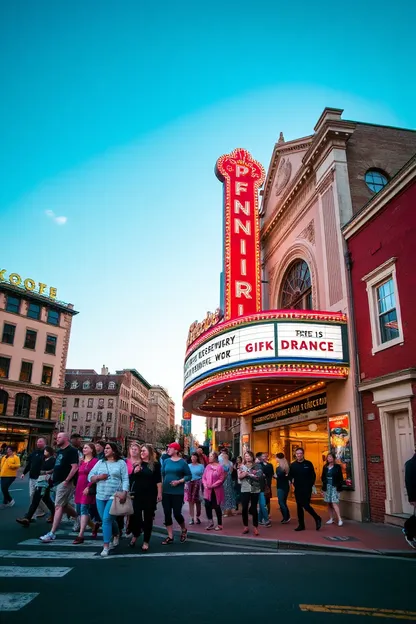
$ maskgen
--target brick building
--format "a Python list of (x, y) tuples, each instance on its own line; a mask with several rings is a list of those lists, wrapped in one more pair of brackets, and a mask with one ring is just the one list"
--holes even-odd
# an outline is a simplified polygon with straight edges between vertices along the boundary
[(104, 366), (99, 374), (94, 370), (66, 370), (65, 393), (63, 404), (64, 419), (61, 423), (61, 429), (71, 433), (75, 432), (79, 433), (86, 439), (96, 439), (103, 438), (117, 440), (124, 444), (130, 438), (144, 441), (148, 408), (148, 395), (150, 384), (134, 369), (125, 369), (118, 371), (114, 374), (109, 374), (108, 369)]
[[(416, 278), (413, 263), (416, 259), (415, 243), (416, 219), (416, 155), (356, 214), (343, 231), (349, 249), (359, 371), (359, 390), (361, 395), (371, 519), (375, 521), (386, 521), (400, 524), (411, 511), (405, 491), (403, 471), (405, 461), (412, 456), (416, 437), (416, 324), (414, 313)], [(377, 166), (388, 173), (387, 165), (381, 160), (385, 155), (382, 149)], [(399, 144), (389, 147), (401, 150)], [(393, 151), (392, 158), (398, 158)]]
[(7, 276), (6, 271), (0, 271), (0, 444), (15, 444), (20, 452), (33, 449), (37, 437), (43, 436), (50, 442), (61, 412), (65, 378), (65, 370), (73, 317), (77, 313), (71, 305), (56, 300), (56, 288), (49, 288), (43, 283), (36, 284), (32, 279), (22, 279), (16, 272)]
[(171, 412), (170, 405), (170, 401), (173, 402), (168, 393), (162, 386), (156, 385), (150, 388), (149, 393), (149, 403), (148, 416), (146, 424), (146, 441), (153, 444), (158, 444), (160, 434), (170, 426)]

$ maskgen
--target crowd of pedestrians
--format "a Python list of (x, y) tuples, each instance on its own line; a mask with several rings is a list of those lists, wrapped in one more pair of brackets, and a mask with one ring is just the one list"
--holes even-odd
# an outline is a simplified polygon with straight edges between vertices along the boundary
[[(42, 437), (37, 442), (36, 448), (28, 457), (21, 478), (29, 474), (30, 505), (26, 514), (16, 519), (23, 527), (29, 527), (33, 519), (48, 515), (49, 530), (39, 538), (45, 543), (55, 541), (63, 517), (73, 518), (76, 535), (73, 544), (83, 544), (87, 527), (91, 532), (91, 538), (96, 539), (101, 527), (103, 539), (102, 557), (107, 556), (120, 542), (122, 535), (128, 536), (130, 548), (134, 548), (138, 539), (143, 536), (141, 547), (143, 552), (148, 551), (157, 505), (161, 501), (167, 535), (161, 544), (168, 546), (174, 542), (173, 520), (180, 526), (180, 543), (187, 540), (187, 527), (183, 512), (184, 500), (189, 504), (189, 525), (201, 524), (203, 507), (206, 515), (206, 530), (223, 531), (224, 518), (241, 514), (243, 535), (250, 532), (250, 517), (254, 536), (259, 535), (259, 526), (271, 527), (270, 500), (275, 486), (282, 518), (280, 523), (287, 524), (291, 519), (287, 499), (293, 483), (298, 519), (297, 531), (305, 530), (304, 512), (309, 513), (315, 521), (317, 531), (321, 528), (322, 520), (310, 504), (316, 477), (313, 464), (305, 458), (302, 449), (297, 449), (295, 461), (290, 464), (281, 452), (276, 457), (278, 464), (276, 470), (270, 462), (268, 454), (247, 452), (233, 459), (227, 449), (205, 455), (203, 449), (199, 447), (189, 458), (184, 456), (178, 442), (172, 442), (161, 456), (151, 445), (132, 441), (126, 458), (117, 443), (100, 441), (84, 443), (78, 434), (59, 433), (57, 437), (57, 449), (48, 446)], [(343, 479), (342, 472), (333, 455), (329, 452), (322, 476), (322, 493), (328, 505), (329, 517), (327, 524), (337, 523), (342, 526), (339, 505), (339, 492), (342, 488)], [(14, 502), (9, 492), (21, 463), (12, 446), (8, 447), (1, 461), (1, 487), (4, 499), (3, 508), (14, 506)]]

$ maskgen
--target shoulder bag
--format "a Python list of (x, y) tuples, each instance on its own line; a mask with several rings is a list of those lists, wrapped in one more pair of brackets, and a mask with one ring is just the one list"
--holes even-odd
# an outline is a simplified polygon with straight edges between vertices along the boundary
[[(119, 496), (125, 493), (122, 491), (117, 491), (114, 495), (110, 510), (110, 515), (119, 516), (133, 515), (134, 511), (133, 507), (132, 498), (130, 492), (127, 493), (126, 501), (123, 504), (120, 500)], [(122, 480), (120, 474), (120, 488), (122, 485)]]

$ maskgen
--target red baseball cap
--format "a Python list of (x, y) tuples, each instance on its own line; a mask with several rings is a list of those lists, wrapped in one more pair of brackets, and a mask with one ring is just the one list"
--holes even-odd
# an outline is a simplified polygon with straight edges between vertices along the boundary
[(175, 442), (174, 442), (170, 444), (169, 443), (168, 448), (171, 448), (179, 452), (181, 451), (181, 447), (179, 443)]

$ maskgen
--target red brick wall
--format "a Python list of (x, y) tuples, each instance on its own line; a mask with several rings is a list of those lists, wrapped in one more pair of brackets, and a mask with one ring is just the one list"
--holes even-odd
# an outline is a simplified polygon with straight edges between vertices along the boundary
[[(414, 268), (416, 257), (415, 235), (416, 225), (416, 182), (395, 197), (377, 217), (368, 223), (353, 237), (348, 242), (352, 263), (352, 282), (359, 356), (362, 379), (370, 379), (396, 371), (416, 366), (416, 317), (414, 311), (416, 287), (416, 272)], [(372, 355), (372, 344), (368, 298), (365, 283), (361, 278), (381, 265), (392, 257), (396, 257), (396, 273), (404, 336), (404, 344), (395, 346)]]
[(374, 194), (367, 186), (364, 180), (365, 172), (371, 168), (381, 169), (391, 178), (397, 173), (416, 152), (416, 131), (363, 124), (358, 124), (347, 144), (347, 158), (349, 179), (354, 214), (368, 202)]
[[(377, 522), (384, 522), (386, 490), (385, 485), (384, 462), (380, 421), (378, 408), (373, 403), (373, 396), (372, 392), (364, 392), (362, 395), (362, 402), (364, 425), (365, 438), (366, 460), (368, 477), (369, 493), (370, 515), (372, 521)], [(371, 462), (371, 456), (376, 457), (380, 457), (380, 463)], [(375, 414), (375, 420), (368, 420), (368, 414)]]

